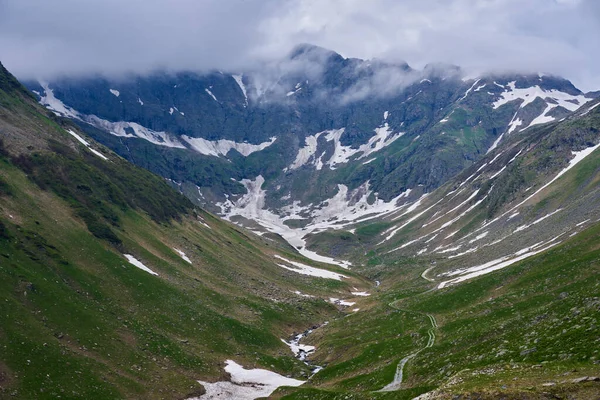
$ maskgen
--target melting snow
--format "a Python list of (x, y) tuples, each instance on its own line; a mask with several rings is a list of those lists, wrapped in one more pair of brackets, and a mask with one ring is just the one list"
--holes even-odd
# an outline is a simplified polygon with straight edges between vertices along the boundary
[(72, 130), (68, 129), (68, 133), (75, 137), (78, 141), (87, 147), (92, 153), (101, 158), (105, 160), (108, 160), (108, 158), (98, 151), (92, 148), (91, 147), (89, 143), (76, 133)]
[(248, 105), (248, 101), (247, 90), (245, 85), (243, 82), (243, 76), (241, 75), (232, 75), (232, 76), (242, 91), (243, 94), (245, 99), (245, 103), (246, 107)]
[(315, 351), (315, 346), (307, 345), (300, 344), (299, 342), (304, 336), (304, 334), (298, 334), (294, 339), (289, 342), (283, 339), (281, 339), (282, 342), (289, 346), (294, 356), (302, 361), (304, 361), (308, 355)]
[(297, 387), (306, 382), (304, 381), (288, 378), (274, 372), (262, 369), (246, 369), (232, 360), (227, 360), (226, 363), (225, 371), (231, 375), (231, 382), (226, 381), (211, 383), (209, 382), (197, 381), (205, 387), (206, 393), (199, 397), (193, 398), (187, 400), (204, 400), (223, 399), (252, 400), (270, 396), (278, 387), (285, 386)]
[(347, 300), (341, 300), (337, 298), (333, 298), (333, 297), (329, 299), (330, 302), (334, 304), (343, 306), (347, 307), (352, 306), (356, 304), (355, 302), (345, 301)]
[(581, 116), (585, 116), (586, 115), (594, 109), (599, 106), (600, 106), (600, 102), (596, 104), (595, 104), (592, 106), (587, 110), (585, 112), (581, 114)]
[(120, 95), (120, 92), (117, 90), (113, 89), (109, 89), (110, 93), (117, 97), (121, 96)]
[(130, 263), (138, 268), (143, 270), (153, 275), (158, 275), (159, 274), (153, 271), (142, 263), (142, 262), (138, 260), (134, 257), (133, 256), (128, 254), (124, 254), (124, 258), (125, 256), (129, 262)]
[(469, 241), (469, 243), (473, 243), (482, 239), (486, 237), (489, 233), (489, 231), (486, 231), (481, 234), (477, 236), (473, 239)]
[[(308, 163), (308, 162), (315, 154), (317, 150), (318, 140), (319, 136), (324, 132), (322, 132), (315, 135), (305, 137), (305, 146), (299, 149), (298, 153), (295, 160), (289, 168), (290, 170), (296, 169)], [(316, 159), (315, 164), (316, 166)]]
[(40, 96), (40, 103), (45, 106), (56, 114), (56, 115), (74, 118), (79, 118), (79, 114), (72, 108), (67, 106), (61, 101), (54, 96), (53, 89), (50, 89), (47, 83), (40, 83), (40, 84), (44, 90), (44, 96)]
[[(112, 122), (93, 116), (85, 116), (83, 120), (97, 127), (107, 130), (110, 134), (121, 137), (135, 137), (143, 139), (157, 145), (176, 148), (186, 148), (178, 139), (171, 137), (168, 133), (155, 131), (133, 122), (127, 122), (123, 121), (117, 122)], [(128, 132), (133, 132), (133, 134)]]
[[(512, 258), (505, 256), (478, 266), (469, 268), (456, 270), (445, 275), (451, 276), (456, 275), (460, 275), (459, 277), (446, 281), (440, 283), (437, 288), (441, 289), (449, 285), (455, 284), (472, 278), (490, 273), (497, 270), (502, 269), (508, 266), (549, 249), (559, 244), (561, 242), (555, 242), (556, 238), (555, 238), (545, 243), (539, 243), (535, 245), (519, 251), (515, 253), (516, 257)], [(531, 250), (540, 246), (545, 244), (545, 247), (532, 251)]]
[(346, 163), (354, 156), (361, 153), (357, 159), (365, 158), (374, 153), (388, 146), (396, 140), (404, 135), (404, 131), (394, 135), (387, 122), (384, 125), (375, 129), (375, 135), (369, 139), (367, 143), (360, 145), (356, 150), (349, 146), (344, 146), (340, 143), (340, 139), (345, 131), (345, 127), (337, 130), (326, 131), (326, 140), (334, 142), (334, 153), (326, 163), (330, 168), (334, 169), (335, 165)]
[(138, 100), (137, 100), (140, 105), (143, 106), (144, 104), (145, 103), (141, 100), (142, 99), (138, 97)]
[(520, 226), (515, 229), (514, 233), (527, 229), (532, 226), (537, 224), (557, 213), (563, 210), (560, 208), (536, 220), (529, 224)]
[(275, 257), (284, 261), (289, 264), (295, 267), (291, 267), (281, 264), (277, 264), (281, 267), (288, 270), (301, 274), (316, 277), (338, 280), (341, 280), (341, 278), (347, 278), (346, 276), (330, 271), (313, 267), (297, 262), (291, 261), (282, 257), (276, 254)]
[(351, 292), (353, 295), (363, 297), (370, 296), (370, 293), (364, 292), (364, 291), (362, 292)]
[[(247, 193), (234, 202), (228, 199), (224, 202), (215, 204), (221, 208), (221, 214), (228, 220), (235, 216), (239, 216), (255, 221), (268, 231), (281, 235), (286, 241), (306, 257), (316, 261), (338, 265), (347, 268), (350, 263), (323, 256), (307, 249), (304, 237), (308, 234), (323, 231), (329, 229), (343, 229), (349, 225), (392, 213), (398, 209), (396, 204), (399, 199), (408, 195), (408, 190), (390, 201), (386, 202), (376, 197), (374, 202), (367, 201), (373, 194), (367, 183), (350, 192), (345, 185), (338, 185), (338, 192), (331, 198), (320, 204), (310, 204), (302, 207), (299, 202), (280, 208), (277, 213), (265, 208), (266, 191), (262, 189), (264, 178), (260, 175), (253, 181), (246, 178), (240, 182), (246, 187)], [(305, 219), (311, 218), (310, 222), (302, 228), (294, 229), (285, 224), (286, 220)]]
[(535, 101), (538, 97), (542, 99), (550, 98), (558, 103), (554, 106), (564, 107), (570, 111), (574, 111), (587, 102), (591, 100), (582, 95), (578, 95), (576, 96), (553, 89), (548, 91), (536, 86), (525, 88), (516, 88), (516, 81), (513, 81), (508, 84), (509, 89), (500, 94), (501, 98), (495, 101), (492, 106), (496, 109), (509, 102), (521, 99), (523, 101), (520, 106), (520, 109)]
[(205, 92), (209, 95), (214, 99), (214, 101), (218, 102), (217, 98), (215, 96), (212, 92), (212, 91), (207, 88), (205, 88)]
[(221, 155), (226, 156), (229, 151), (233, 149), (237, 150), (241, 154), (246, 157), (255, 152), (261, 151), (273, 144), (277, 138), (273, 137), (268, 141), (258, 144), (240, 143), (225, 139), (214, 141), (207, 140), (202, 138), (193, 138), (183, 135), (182, 139), (188, 143), (196, 151), (201, 154), (215, 156), (217, 157)]
[(460, 101), (464, 100), (475, 87), (480, 81), (482, 79), (477, 79), (472, 85), (465, 93), (463, 97), (460, 99), (458, 100)]
[(174, 248), (174, 249), (180, 256), (183, 259), (187, 262), (191, 264), (192, 264), (192, 262), (186, 254), (182, 251), (178, 249)]

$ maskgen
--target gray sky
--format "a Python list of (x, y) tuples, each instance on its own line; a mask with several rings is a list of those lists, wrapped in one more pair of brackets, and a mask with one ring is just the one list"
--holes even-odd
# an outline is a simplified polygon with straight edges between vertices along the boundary
[(308, 42), (332, 49), (347, 57), (378, 58), (392, 61), (403, 60), (419, 69), (429, 62), (454, 63), (474, 72), (507, 70), (554, 73), (570, 79), (583, 90), (600, 90), (600, 1), (594, 0), (0, 0), (0, 61), (21, 78), (50, 76), (60, 74), (146, 72), (157, 68), (199, 70), (213, 69), (236, 70), (250, 67), (262, 60), (272, 60), (284, 56), (295, 44)]

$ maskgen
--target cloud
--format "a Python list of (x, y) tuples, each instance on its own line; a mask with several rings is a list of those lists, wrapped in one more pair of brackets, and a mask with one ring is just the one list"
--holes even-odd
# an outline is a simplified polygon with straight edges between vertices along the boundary
[(348, 57), (375, 58), (392, 61), (403, 60), (419, 68), (430, 62), (453, 63), (473, 71), (518, 71), (555, 73), (569, 78), (584, 89), (600, 89), (600, 53), (597, 42), (600, 32), (600, 2), (593, 0), (221, 0), (126, 0), (0, 0), (0, 59), (19, 76), (66, 74), (144, 72), (157, 68), (202, 70), (211, 69), (237, 70), (280, 58), (298, 43), (313, 43), (336, 51)]

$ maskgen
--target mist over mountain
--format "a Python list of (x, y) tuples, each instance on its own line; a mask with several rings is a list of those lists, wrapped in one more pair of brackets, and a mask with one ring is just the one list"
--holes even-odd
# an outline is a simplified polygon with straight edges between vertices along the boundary
[(305, 400), (600, 399), (599, 357), (600, 263), (600, 58), (598, 50), (600, 3), (590, 0), (405, 0), (322, 0), (140, 1), (0, 1), (0, 107), (0, 399), (260, 399)]
[(493, 2), (472, 0), (428, 1), (406, 1), (378, 0), (370, 2), (315, 1), (309, 0), (264, 1), (260, 0), (202, 1), (181, 0), (176, 5), (163, 0), (149, 4), (136, 0), (124, 2), (113, 0), (80, 2), (69, 0), (27, 3), (16, 0), (7, 0), (0, 3), (0, 50), (4, 63), (22, 79), (49, 79), (65, 73), (72, 77), (98, 73), (114, 77), (129, 73), (144, 74), (159, 69), (170, 71), (192, 70), (204, 73), (210, 70), (241, 70), (280, 59), (299, 43), (311, 43), (335, 50), (345, 57), (382, 60), (396, 64), (402, 59), (419, 70), (432, 61), (460, 65), (471, 73), (480, 74), (492, 72), (545, 73), (566, 76), (586, 91), (599, 88), (596, 38), (599, 34), (598, 3), (592, 0), (538, 0)]

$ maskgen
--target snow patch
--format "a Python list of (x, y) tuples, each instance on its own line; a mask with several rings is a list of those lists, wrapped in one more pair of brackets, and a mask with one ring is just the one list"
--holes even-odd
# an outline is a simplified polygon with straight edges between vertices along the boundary
[(214, 141), (207, 140), (202, 138), (194, 138), (183, 135), (181, 138), (191, 146), (196, 151), (201, 154), (213, 156), (217, 157), (221, 156), (226, 156), (230, 150), (234, 149), (244, 156), (246, 157), (255, 152), (261, 151), (270, 146), (275, 142), (276, 138), (272, 137), (269, 141), (258, 144), (240, 143), (225, 139)]
[(245, 106), (249, 105), (248, 104), (248, 99), (247, 90), (245, 85), (243, 82), (243, 76), (241, 75), (232, 75), (232, 76), (240, 88), (244, 96), (245, 100)]
[(78, 141), (88, 148), (92, 153), (101, 158), (105, 160), (108, 160), (108, 158), (98, 151), (92, 148), (90, 144), (80, 136), (72, 130), (68, 129), (68, 133), (75, 137)]
[(153, 275), (159, 276), (157, 275), (159, 274), (153, 271), (142, 263), (142, 262), (136, 259), (136, 258), (129, 254), (124, 254), (124, 257), (127, 258), (128, 262), (135, 266), (136, 267), (149, 273)]
[(114, 95), (114, 96), (118, 98), (120, 96), (120, 92), (117, 90), (113, 89), (109, 89), (110, 93)]
[(192, 262), (186, 254), (182, 251), (176, 248), (172, 249), (175, 250), (180, 256), (183, 259), (187, 262), (191, 264), (192, 264)]
[[(298, 200), (290, 205), (282, 207), (275, 212), (265, 208), (266, 191), (261, 188), (265, 180), (260, 174), (254, 180), (244, 179), (239, 182), (246, 187), (247, 193), (235, 201), (228, 199), (216, 204), (221, 210), (221, 214), (225, 219), (230, 220), (234, 217), (239, 216), (256, 222), (267, 231), (281, 235), (286, 241), (306, 257), (316, 261), (338, 265), (345, 268), (352, 264), (321, 255), (307, 249), (304, 237), (309, 234), (324, 231), (328, 229), (343, 229), (352, 224), (387, 215), (398, 210), (397, 202), (403, 197), (408, 197), (409, 189), (388, 202), (378, 198), (369, 188), (368, 182), (351, 191), (344, 185), (338, 185), (338, 192), (331, 198), (319, 204), (309, 204), (303, 207)], [(291, 228), (284, 222), (297, 219), (309, 221), (303, 228)]]
[(214, 101), (218, 102), (217, 98), (216, 97), (212, 92), (212, 91), (207, 88), (205, 88), (205, 92), (210, 96), (212, 97)]
[(330, 271), (309, 266), (298, 262), (292, 261), (278, 255), (273, 256), (284, 261), (294, 267), (290, 267), (282, 264), (277, 264), (281, 267), (288, 270), (304, 275), (329, 279), (340, 280), (343, 278), (347, 278), (346, 276)]
[(503, 105), (516, 100), (521, 100), (523, 101), (520, 106), (521, 109), (533, 102), (538, 98), (544, 99), (549, 98), (556, 102), (555, 106), (562, 106), (570, 111), (574, 111), (587, 102), (591, 100), (582, 95), (573, 95), (553, 89), (551, 90), (545, 90), (536, 85), (528, 88), (516, 88), (516, 81), (513, 81), (507, 84), (509, 89), (500, 94), (500, 98), (492, 104), (493, 109), (497, 109)]
[(197, 381), (206, 388), (206, 393), (199, 397), (187, 399), (191, 400), (233, 399), (240, 400), (252, 400), (270, 396), (278, 387), (285, 386), (297, 387), (306, 382), (304, 381), (288, 378), (274, 372), (262, 369), (246, 369), (232, 360), (227, 360), (225, 370), (231, 377), (231, 382), (225, 381), (212, 383), (201, 381)]

